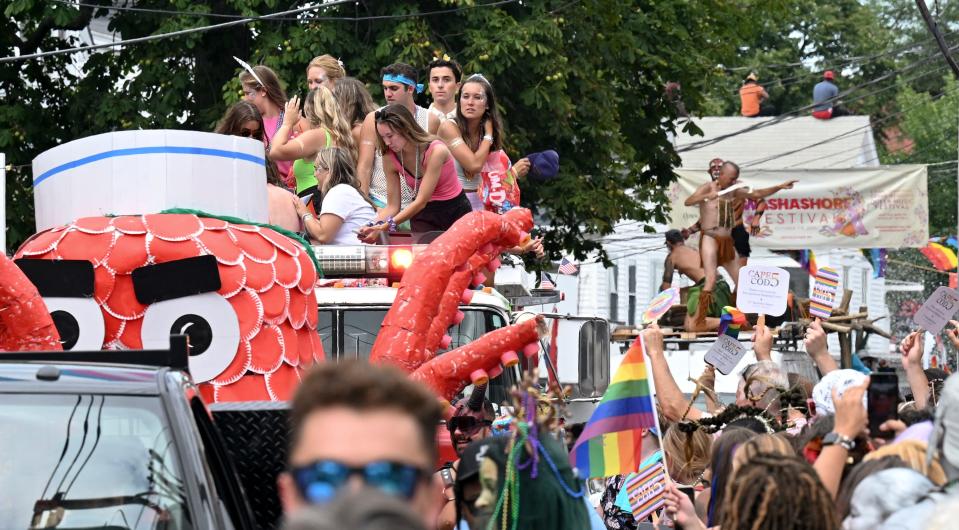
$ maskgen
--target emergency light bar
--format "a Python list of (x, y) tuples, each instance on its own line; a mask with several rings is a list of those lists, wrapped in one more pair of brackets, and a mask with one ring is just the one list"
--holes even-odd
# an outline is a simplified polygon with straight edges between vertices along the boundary
[(352, 277), (385, 277), (398, 282), (405, 271), (411, 264), (416, 255), (428, 245), (314, 245), (313, 249), (325, 278)]

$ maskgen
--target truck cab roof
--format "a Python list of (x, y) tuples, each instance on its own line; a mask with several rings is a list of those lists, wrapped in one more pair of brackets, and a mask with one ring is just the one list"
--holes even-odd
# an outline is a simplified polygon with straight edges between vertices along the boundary
[[(397, 289), (393, 287), (377, 287), (327, 287), (315, 289), (317, 300), (320, 305), (391, 305), (396, 297)], [(510, 308), (506, 300), (498, 293), (479, 290), (475, 292), (469, 306), (484, 306), (495, 307), (508, 312)]]
[(15, 392), (68, 393), (72, 394), (87, 393), (102, 393), (136, 395), (156, 395), (160, 394), (161, 377), (184, 377), (181, 373), (165, 368), (144, 366), (113, 364), (92, 364), (85, 362), (57, 362), (40, 360), (30, 361), (16, 361), (6, 360), (0, 355), (0, 393)]

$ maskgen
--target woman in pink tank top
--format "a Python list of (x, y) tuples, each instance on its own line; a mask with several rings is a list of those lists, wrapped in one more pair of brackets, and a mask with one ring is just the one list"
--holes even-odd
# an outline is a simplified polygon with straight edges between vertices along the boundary
[[(383, 166), (387, 181), (388, 205), (378, 212), (376, 225), (361, 229), (360, 236), (364, 241), (373, 242), (383, 230), (395, 230), (395, 225), (411, 220), (412, 231), (418, 233), (447, 230), (453, 223), (472, 209), (457, 176), (453, 159), (444, 143), (422, 129), (415, 121), (411, 112), (405, 106), (392, 104), (374, 113), (380, 151), (389, 154), (390, 163), (384, 162)], [(401, 208), (400, 178), (404, 178), (415, 194), (413, 201), (405, 208)]]

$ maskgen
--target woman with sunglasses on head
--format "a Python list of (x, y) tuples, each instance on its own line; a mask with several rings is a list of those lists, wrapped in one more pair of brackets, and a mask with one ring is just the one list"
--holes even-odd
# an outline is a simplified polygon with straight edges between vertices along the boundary
[[(438, 134), (447, 145), (454, 158), (456, 172), (473, 210), (484, 210), (484, 205), (477, 192), (482, 179), (480, 173), (490, 154), (503, 148), (502, 124), (498, 110), (494, 91), (488, 80), (480, 74), (474, 74), (466, 79), (460, 90), (459, 103), (456, 109), (456, 119), (444, 121), (440, 126)], [(526, 175), (530, 167), (529, 159), (523, 158), (512, 166), (518, 178)]]
[(315, 159), (315, 170), (320, 192), (324, 198), (318, 217), (314, 216), (298, 198), (293, 198), (292, 202), (303, 222), (304, 227), (311, 239), (322, 244), (358, 244), (357, 230), (371, 222), (375, 216), (373, 205), (360, 189), (351, 155), (344, 148), (328, 147), (320, 150)]
[(294, 138), (290, 138), (293, 129), (300, 121), (299, 100), (296, 96), (286, 104), (283, 123), (274, 139), (274, 143), (270, 153), (272, 158), (279, 160), (293, 160), (292, 172), (296, 185), (296, 193), (302, 197), (311, 197), (317, 188), (317, 180), (314, 174), (313, 160), (320, 149), (332, 147), (340, 147), (345, 149), (351, 158), (355, 159), (356, 149), (348, 124), (339, 110), (339, 106), (332, 94), (326, 87), (321, 85), (307, 94), (303, 109), (306, 124), (304, 132)]
[[(361, 229), (360, 238), (366, 242), (374, 242), (384, 230), (394, 231), (397, 224), (410, 220), (413, 232), (445, 231), (458, 219), (472, 210), (457, 177), (453, 160), (445, 144), (440, 140), (424, 131), (414, 120), (412, 113), (404, 105), (392, 104), (374, 113), (379, 148), (384, 154), (383, 167), (387, 182), (387, 206), (379, 211), (377, 218), (378, 224)], [(413, 191), (414, 198), (405, 208), (401, 206), (401, 178)]]
[[(279, 177), (276, 166), (267, 156), (265, 167), (267, 179), (268, 207), (269, 224), (294, 232), (299, 232), (301, 228), (300, 219), (295, 210), (290, 204), (290, 198), (296, 199), (296, 196), (289, 192)], [(230, 107), (218, 123), (214, 133), (251, 138), (265, 143), (263, 136), (263, 120), (257, 108), (252, 104), (246, 101), (240, 101)]]

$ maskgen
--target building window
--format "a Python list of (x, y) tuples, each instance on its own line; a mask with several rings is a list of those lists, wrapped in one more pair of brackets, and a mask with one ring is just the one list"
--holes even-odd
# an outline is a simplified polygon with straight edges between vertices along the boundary
[(636, 280), (637, 268), (635, 264), (633, 264), (628, 267), (628, 309), (627, 322), (630, 326), (635, 325), (636, 301)]
[(614, 265), (609, 275), (609, 320), (613, 322), (619, 322), (618, 307), (618, 277), (619, 271), (618, 266)]

